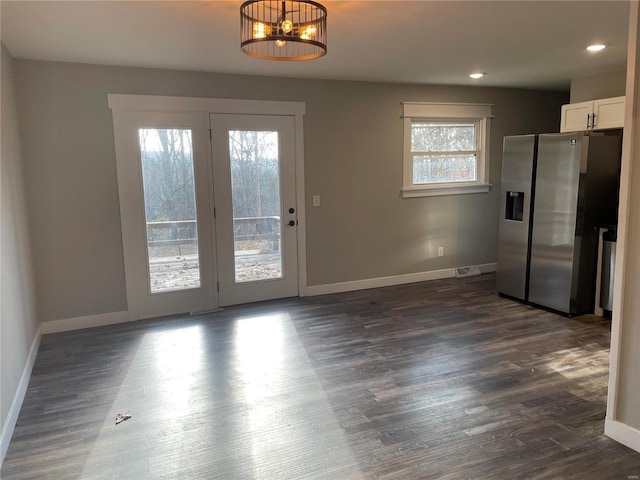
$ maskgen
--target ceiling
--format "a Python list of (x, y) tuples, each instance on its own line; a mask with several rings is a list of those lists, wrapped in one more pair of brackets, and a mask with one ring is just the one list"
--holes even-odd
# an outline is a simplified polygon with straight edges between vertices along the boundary
[[(428, 84), (476, 85), (568, 90), (571, 78), (625, 70), (629, 3), (625, 1), (376, 1), (321, 0), (328, 10), (328, 54), (320, 59), (303, 62), (278, 62), (253, 58), (241, 53), (239, 45), (239, 1), (22, 1), (1, 0), (1, 40), (15, 58), (274, 76)], [(587, 52), (584, 47), (594, 42), (605, 43), (609, 48), (596, 54)], [(487, 72), (484, 78), (472, 81), (467, 75), (473, 71)]]

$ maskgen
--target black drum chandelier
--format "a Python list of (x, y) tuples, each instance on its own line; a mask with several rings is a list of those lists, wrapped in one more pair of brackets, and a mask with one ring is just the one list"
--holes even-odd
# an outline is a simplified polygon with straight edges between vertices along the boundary
[(243, 3), (240, 8), (241, 22), (241, 48), (244, 53), (254, 57), (272, 60), (308, 60), (318, 58), (326, 54), (327, 50), (327, 11), (324, 6), (316, 2), (308, 0), (251, 0)]

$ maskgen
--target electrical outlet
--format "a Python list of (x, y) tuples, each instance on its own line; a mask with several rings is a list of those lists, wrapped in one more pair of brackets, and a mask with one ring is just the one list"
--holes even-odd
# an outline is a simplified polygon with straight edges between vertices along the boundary
[(439, 247), (438, 248), (438, 257), (440, 257), (444, 256), (444, 248), (445, 247), (441, 246)]
[(319, 207), (320, 205), (320, 195), (313, 195), (313, 206), (315, 207)]

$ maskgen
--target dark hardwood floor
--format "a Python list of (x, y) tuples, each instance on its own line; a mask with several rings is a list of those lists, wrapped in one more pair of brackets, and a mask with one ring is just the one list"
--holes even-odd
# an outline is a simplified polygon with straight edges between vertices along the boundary
[[(137, 322), (44, 336), (12, 442), (1, 472), (2, 479), (454, 479), (637, 479), (640, 475), (640, 454), (603, 436), (608, 372), (609, 321), (592, 316), (566, 318), (497, 297), (493, 274), (464, 279), (450, 279), (327, 296), (284, 300), (230, 308), (215, 314)], [(133, 417), (115, 426), (115, 414), (129, 411)]]

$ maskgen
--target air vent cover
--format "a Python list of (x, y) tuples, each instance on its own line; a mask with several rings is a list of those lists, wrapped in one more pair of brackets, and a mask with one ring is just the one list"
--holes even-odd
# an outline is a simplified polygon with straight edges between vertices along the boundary
[(468, 267), (457, 267), (455, 268), (455, 272), (456, 278), (461, 278), (481, 275), (481, 272), (478, 266), (470, 266)]

